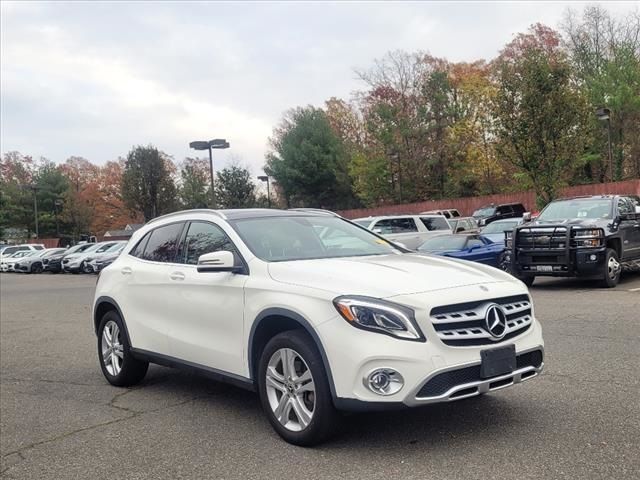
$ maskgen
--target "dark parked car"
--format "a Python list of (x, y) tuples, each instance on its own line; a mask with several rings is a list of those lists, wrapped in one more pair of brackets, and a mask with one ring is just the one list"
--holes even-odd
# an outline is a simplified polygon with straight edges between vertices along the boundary
[(603, 287), (616, 287), (623, 268), (640, 265), (640, 214), (637, 210), (634, 199), (626, 196), (606, 195), (563, 199), (551, 202), (534, 221), (517, 227), (511, 235), (507, 234), (508, 253), (513, 273), (528, 285), (532, 285), (536, 276), (572, 277), (590, 277), (599, 279)]
[(504, 219), (522, 217), (525, 212), (525, 207), (520, 203), (513, 203), (509, 204), (504, 204), (496, 205), (492, 204), (481, 208), (475, 211), (472, 216), (477, 220), (480, 227), (487, 225), (494, 221)]
[(505, 249), (503, 242), (495, 243), (480, 235), (476, 234), (454, 234), (450, 235), (442, 235), (429, 239), (420, 246), (417, 251), (421, 253), (428, 253), (477, 262), (496, 267), (501, 267), (503, 253)]
[(65, 250), (63, 252), (52, 255), (44, 260), (44, 270), (53, 273), (58, 273), (62, 272), (62, 260), (66, 255), (76, 253), (82, 252), (86, 250), (94, 245), (94, 243), (85, 243), (83, 244), (76, 245)]

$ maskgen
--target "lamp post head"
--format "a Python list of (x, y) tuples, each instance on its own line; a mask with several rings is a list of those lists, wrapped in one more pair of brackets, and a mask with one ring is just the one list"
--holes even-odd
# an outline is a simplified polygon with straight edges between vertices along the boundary
[(224, 139), (214, 139), (209, 141), (209, 145), (214, 149), (225, 149), (230, 147), (230, 144)]
[(190, 148), (197, 150), (208, 150), (209, 148), (209, 142), (205, 141), (194, 141), (189, 143)]
[(265, 175), (261, 175), (263, 176), (257, 176), (258, 180), (260, 180), (264, 182), (267, 182), (269, 177)]
[(605, 120), (609, 120), (610, 118), (611, 110), (607, 108), (603, 107), (602, 108), (598, 108), (595, 113), (598, 119), (603, 121)]

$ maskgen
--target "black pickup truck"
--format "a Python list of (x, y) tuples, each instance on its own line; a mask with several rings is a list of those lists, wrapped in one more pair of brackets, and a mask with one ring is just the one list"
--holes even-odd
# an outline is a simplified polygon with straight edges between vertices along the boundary
[(573, 277), (587, 277), (599, 279), (603, 287), (616, 287), (624, 267), (634, 268), (640, 266), (640, 208), (636, 196), (608, 195), (570, 198), (557, 200), (546, 206), (535, 220), (516, 227), (512, 232), (506, 232), (506, 263), (510, 265), (511, 272), (529, 286), (533, 284), (536, 276)]

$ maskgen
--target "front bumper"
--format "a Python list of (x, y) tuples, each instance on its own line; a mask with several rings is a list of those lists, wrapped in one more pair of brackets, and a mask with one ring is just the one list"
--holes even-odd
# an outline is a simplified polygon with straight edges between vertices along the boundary
[[(535, 317), (528, 329), (512, 338), (487, 344), (471, 346), (448, 346), (437, 334), (426, 313), (416, 311), (416, 318), (426, 338), (427, 342), (412, 342), (354, 328), (340, 317), (327, 321), (316, 327), (326, 352), (334, 386), (334, 401), (337, 408), (344, 410), (380, 410), (402, 407), (410, 407), (462, 399), (515, 385), (538, 376), (544, 368), (544, 345), (540, 326)], [(515, 369), (509, 374), (488, 378), (480, 378), (481, 351), (504, 346), (514, 344), (518, 362)], [(366, 379), (376, 369), (391, 369), (401, 374), (404, 381), (403, 387), (396, 393), (384, 396), (375, 393), (367, 387)], [(426, 296), (418, 296), (415, 303), (441, 305), (447, 294), (441, 291), (439, 301), (428, 300)], [(399, 303), (411, 305), (406, 297), (394, 299)], [(461, 297), (457, 296), (450, 303), (456, 303)], [(538, 352), (536, 358), (531, 359), (532, 352)], [(522, 292), (513, 290), (506, 295)]]
[(606, 248), (578, 249), (560, 255), (556, 252), (536, 251), (535, 253), (518, 251), (514, 257), (511, 251), (510, 255), (515, 259), (512, 263), (513, 271), (517, 277), (532, 276), (570, 277), (585, 276), (595, 276), (603, 272), (606, 267)]

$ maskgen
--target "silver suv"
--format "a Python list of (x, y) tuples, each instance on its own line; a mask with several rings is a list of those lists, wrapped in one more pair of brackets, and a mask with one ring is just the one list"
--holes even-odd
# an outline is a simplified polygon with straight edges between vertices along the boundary
[(362, 218), (352, 220), (356, 223), (395, 242), (399, 242), (408, 249), (415, 250), (428, 239), (437, 235), (453, 233), (452, 227), (443, 215), (423, 214), (419, 215), (381, 216)]

